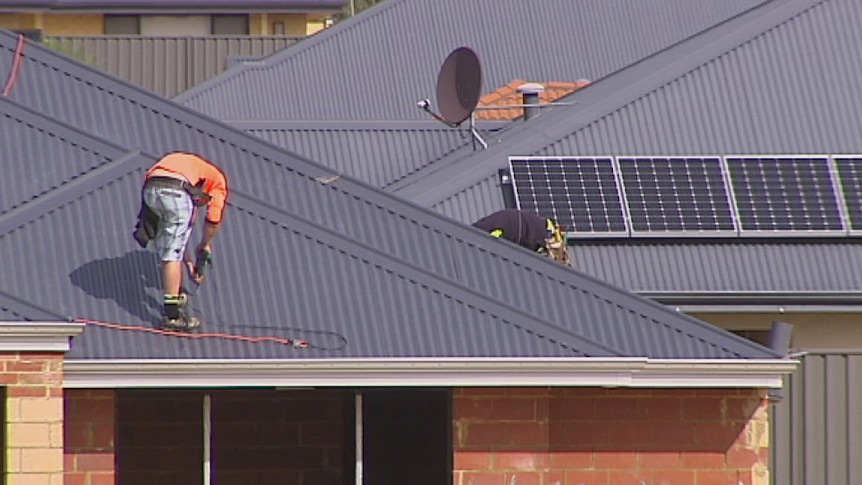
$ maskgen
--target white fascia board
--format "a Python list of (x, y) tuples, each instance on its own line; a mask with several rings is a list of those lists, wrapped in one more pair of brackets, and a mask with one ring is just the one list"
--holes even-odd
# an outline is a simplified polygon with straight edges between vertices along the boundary
[(417, 387), (546, 386), (684, 388), (782, 388), (782, 377), (796, 370), (799, 361), (784, 359), (762, 360), (655, 360), (643, 358), (564, 358), (544, 359), (454, 358), (450, 359), (320, 359), (262, 360), (67, 360), (64, 365), (64, 388), (115, 388), (136, 387), (169, 388), (207, 387), (370, 387), (374, 386)]
[(70, 339), (82, 333), (84, 328), (84, 324), (67, 322), (0, 322), (0, 352), (67, 352), (70, 348)]

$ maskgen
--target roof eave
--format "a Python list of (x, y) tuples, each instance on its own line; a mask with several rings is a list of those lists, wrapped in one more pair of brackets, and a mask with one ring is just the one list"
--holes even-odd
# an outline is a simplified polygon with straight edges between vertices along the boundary
[(61, 322), (1, 322), (0, 327), (0, 352), (66, 352), (70, 350), (70, 339), (82, 333), (85, 325), (79, 323)]
[(545, 386), (661, 388), (782, 388), (782, 378), (796, 369), (798, 361), (786, 359), (673, 359), (617, 358), (389, 358), (385, 359), (301, 359), (279, 360), (67, 360), (64, 365), (64, 388), (124, 388), (325, 387), (408, 386), (412, 387)]

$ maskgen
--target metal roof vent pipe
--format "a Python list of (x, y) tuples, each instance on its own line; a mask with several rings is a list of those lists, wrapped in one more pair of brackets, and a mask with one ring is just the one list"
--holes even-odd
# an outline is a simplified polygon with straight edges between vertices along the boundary
[(545, 87), (538, 83), (525, 83), (517, 88), (517, 91), (522, 94), (524, 109), (524, 121), (529, 120), (540, 112), (539, 104), (539, 97), (541, 93), (545, 91)]

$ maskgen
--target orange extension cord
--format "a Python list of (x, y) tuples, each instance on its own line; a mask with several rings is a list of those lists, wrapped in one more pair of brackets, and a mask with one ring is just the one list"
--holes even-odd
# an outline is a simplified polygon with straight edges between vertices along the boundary
[(71, 321), (79, 323), (117, 330), (128, 331), (134, 331), (185, 338), (196, 339), (216, 338), (234, 340), (257, 343), (264, 342), (273, 342), (297, 348), (309, 348), (308, 342), (298, 339), (289, 339), (269, 336), (259, 337), (253, 337), (241, 335), (220, 333), (196, 333), (158, 329), (136, 326), (132, 326), (110, 323), (94, 320), (76, 318)]
[(1, 95), (5, 97), (9, 95), (17, 79), (23, 54), (24, 44), (24, 36), (19, 34), (17, 47), (15, 53), (15, 57), (11, 71), (5, 87)]

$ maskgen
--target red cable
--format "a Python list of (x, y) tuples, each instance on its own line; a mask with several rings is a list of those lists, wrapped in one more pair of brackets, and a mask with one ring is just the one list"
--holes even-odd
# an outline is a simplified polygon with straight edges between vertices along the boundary
[(178, 337), (195, 339), (214, 338), (218, 338), (243, 341), (256, 343), (263, 342), (273, 342), (291, 346), (295, 348), (308, 348), (309, 344), (305, 341), (296, 339), (288, 339), (268, 336), (262, 337), (253, 337), (240, 335), (217, 333), (195, 333), (167, 330), (136, 326), (129, 326), (85, 319), (73, 319), (75, 322), (117, 330), (130, 331), (136, 331)]
[(11, 92), (12, 88), (16, 82), (21, 63), (23, 57), (24, 39), (24, 35), (19, 35), (17, 47), (15, 53), (15, 57), (12, 69), (6, 85), (1, 96), (8, 96)]

